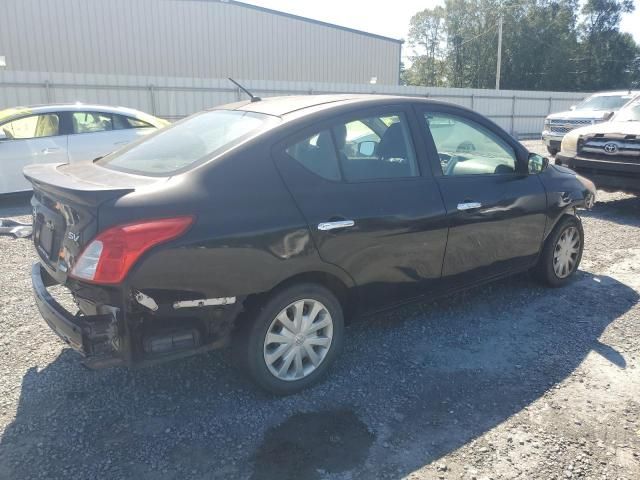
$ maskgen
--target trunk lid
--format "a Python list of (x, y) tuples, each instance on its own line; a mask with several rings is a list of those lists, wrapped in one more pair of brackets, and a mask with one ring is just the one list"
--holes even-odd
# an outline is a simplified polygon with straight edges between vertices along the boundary
[(138, 176), (106, 169), (90, 163), (76, 164), (35, 164), (24, 168), (24, 175), (33, 185), (33, 196), (31, 200), (33, 219), (33, 242), (43, 264), (56, 281), (65, 284), (68, 274), (84, 247), (95, 237), (99, 230), (99, 210), (101, 205), (159, 180), (158, 178)]

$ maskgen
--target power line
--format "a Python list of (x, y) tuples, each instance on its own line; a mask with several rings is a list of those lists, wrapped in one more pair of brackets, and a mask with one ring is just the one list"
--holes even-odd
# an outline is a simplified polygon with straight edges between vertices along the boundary
[(495, 29), (498, 25), (498, 23), (495, 24), (485, 31), (457, 45), (457, 47), (460, 47), (476, 39), (489, 33)]

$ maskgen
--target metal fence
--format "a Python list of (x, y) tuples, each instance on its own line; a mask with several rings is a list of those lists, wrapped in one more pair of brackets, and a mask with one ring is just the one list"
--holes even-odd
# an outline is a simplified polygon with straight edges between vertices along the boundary
[[(20, 105), (65, 102), (79, 102), (126, 106), (142, 110), (170, 120), (178, 119), (202, 109), (243, 99), (245, 95), (226, 79), (211, 79), (164, 77), (144, 77), (132, 76), (0, 71), (0, 109)], [(539, 136), (542, 130), (544, 117), (553, 112), (565, 110), (585, 97), (585, 93), (519, 91), (417, 87), (400, 86), (246, 80), (240, 80), (248, 89), (261, 96), (322, 94), (329, 93), (365, 93), (403, 95), (442, 100), (465, 106), (485, 115), (518, 138), (533, 138)]]

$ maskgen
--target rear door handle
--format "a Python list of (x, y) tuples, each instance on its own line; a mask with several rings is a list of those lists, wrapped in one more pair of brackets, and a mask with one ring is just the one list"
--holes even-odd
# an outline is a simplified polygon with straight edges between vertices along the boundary
[(115, 142), (113, 145), (123, 145), (128, 143), (130, 142), (126, 140), (124, 141)]
[(56, 152), (60, 151), (60, 148), (46, 148), (42, 150), (42, 153), (46, 155), (47, 154)]
[(337, 229), (347, 228), (355, 226), (355, 222), (352, 220), (342, 220), (340, 221), (326, 222), (318, 224), (318, 230), (323, 231), (329, 231)]
[(466, 202), (462, 203), (459, 203), (456, 208), (460, 211), (464, 211), (474, 209), (481, 208), (482, 204), (479, 202)]

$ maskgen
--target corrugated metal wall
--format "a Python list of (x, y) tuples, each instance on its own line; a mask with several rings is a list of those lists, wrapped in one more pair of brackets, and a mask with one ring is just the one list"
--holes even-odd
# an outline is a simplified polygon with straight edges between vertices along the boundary
[(365, 83), (375, 76), (380, 84), (398, 84), (401, 45), (399, 41), (354, 31), (230, 1), (208, 0), (14, 0), (2, 2), (0, 16), (0, 54), (6, 57), (7, 71), (60, 72), (201, 78), (248, 78), (274, 80)]
[[(18, 105), (60, 102), (80, 102), (127, 106), (149, 112), (168, 119), (176, 119), (206, 108), (239, 100), (246, 97), (226, 79), (212, 79), (128, 76), (122, 75), (101, 75), (53, 74), (45, 72), (13, 72), (0, 70), (0, 109)], [(539, 136), (542, 130), (544, 117), (549, 113), (564, 110), (585, 97), (585, 93), (544, 92), (389, 86), (362, 84), (252, 80), (239, 80), (257, 95), (264, 96), (322, 93), (379, 93), (427, 97), (459, 104), (473, 109), (491, 118), (508, 131), (521, 138)]]

